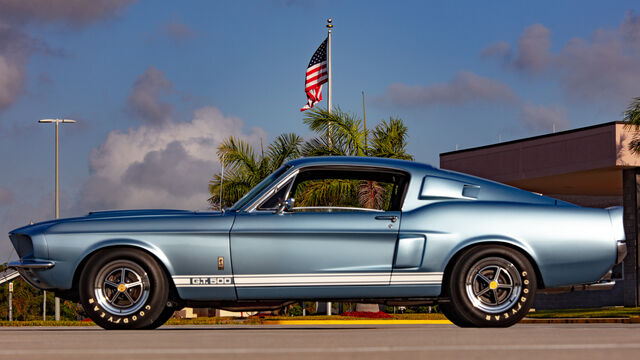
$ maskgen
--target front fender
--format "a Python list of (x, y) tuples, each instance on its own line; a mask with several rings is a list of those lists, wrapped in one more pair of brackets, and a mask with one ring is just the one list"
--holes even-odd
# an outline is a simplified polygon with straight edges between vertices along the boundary
[(141, 249), (151, 254), (158, 259), (168, 272), (170, 276), (174, 274), (174, 270), (170, 261), (163, 251), (155, 245), (148, 242), (130, 238), (117, 238), (113, 239), (108, 239), (93, 244), (85, 250), (75, 263), (74, 269), (74, 273), (76, 273), (79, 266), (87, 260), (90, 255), (100, 250), (113, 247), (129, 247)]

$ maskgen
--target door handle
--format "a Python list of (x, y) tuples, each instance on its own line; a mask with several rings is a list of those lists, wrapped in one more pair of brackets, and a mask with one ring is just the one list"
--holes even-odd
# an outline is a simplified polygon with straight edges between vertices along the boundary
[(397, 221), (398, 217), (396, 216), (390, 215), (392, 216), (386, 215), (380, 215), (375, 217), (376, 220), (388, 220), (394, 223)]

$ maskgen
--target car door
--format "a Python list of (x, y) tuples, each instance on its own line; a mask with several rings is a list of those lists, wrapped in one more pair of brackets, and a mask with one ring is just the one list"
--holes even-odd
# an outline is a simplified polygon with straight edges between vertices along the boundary
[[(360, 208), (340, 204), (305, 206), (302, 202), (288, 211), (280, 212), (271, 208), (277, 201), (267, 200), (268, 206), (237, 214), (230, 236), (233, 272), (238, 299), (339, 298), (383, 297), (388, 295), (401, 216), (396, 204), (388, 209)], [(368, 172), (353, 173), (354, 169), (348, 170), (314, 169), (301, 173), (291, 183), (291, 188), (287, 189), (287, 183), (276, 185), (273, 197), (301, 194), (294, 189), (304, 188), (305, 181), (337, 181), (337, 177), (348, 178), (340, 181), (367, 181)], [(381, 178), (379, 173), (373, 178)]]
[(295, 212), (279, 214), (262, 212), (238, 214), (231, 233), (232, 264), (238, 299), (363, 297), (384, 295), (389, 284), (400, 220), (400, 211), (383, 213), (361, 212)]

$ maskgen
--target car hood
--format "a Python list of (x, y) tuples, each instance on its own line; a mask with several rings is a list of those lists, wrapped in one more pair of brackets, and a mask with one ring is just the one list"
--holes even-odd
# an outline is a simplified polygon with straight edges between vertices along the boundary
[(66, 218), (50, 220), (29, 225), (15, 229), (10, 232), (29, 235), (39, 233), (52, 232), (110, 231), (149, 230), (157, 230), (180, 229), (194, 222), (203, 217), (214, 218), (223, 216), (224, 212), (198, 212), (186, 210), (160, 209), (141, 209), (139, 210), (121, 210), (99, 211), (92, 212), (82, 217)]

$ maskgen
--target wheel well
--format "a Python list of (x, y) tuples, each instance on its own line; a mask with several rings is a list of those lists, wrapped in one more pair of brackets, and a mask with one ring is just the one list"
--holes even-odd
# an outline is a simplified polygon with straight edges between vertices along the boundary
[[(89, 259), (95, 254), (104, 250), (126, 248), (138, 250), (144, 252), (153, 258), (161, 268), (168, 280), (169, 286), (169, 299), (176, 301), (180, 300), (174, 283), (173, 283), (171, 275), (168, 271), (164, 263), (156, 256), (154, 254), (143, 248), (135, 246), (117, 245), (99, 248), (86, 255), (76, 268), (73, 278), (73, 285), (72, 292), (77, 295), (79, 290), (78, 287), (80, 275), (86, 266)], [(77, 298), (72, 300), (78, 301)]]
[(484, 242), (476, 243), (469, 245), (457, 251), (455, 255), (450, 259), (445, 268), (443, 279), (442, 289), (443, 293), (447, 288), (450, 275), (454, 265), (465, 251), (472, 248), (485, 245), (494, 245), (506, 247), (518, 252), (527, 258), (533, 267), (536, 275), (537, 287), (539, 289), (543, 289), (544, 287), (543, 279), (537, 264), (531, 256), (525, 251), (523, 249), (508, 243), (488, 241), (489, 242)]

